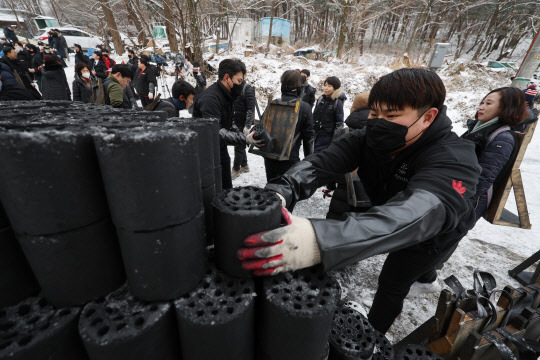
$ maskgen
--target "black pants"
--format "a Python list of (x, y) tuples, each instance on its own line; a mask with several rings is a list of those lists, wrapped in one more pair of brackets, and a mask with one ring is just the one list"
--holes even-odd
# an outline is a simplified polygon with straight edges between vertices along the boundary
[(148, 96), (142, 96), (141, 94), (140, 98), (142, 105), (142, 107), (144, 107), (152, 102), (152, 100), (150, 100)]
[(239, 167), (244, 167), (248, 166), (247, 162), (247, 158), (246, 149), (245, 151), (246, 146), (244, 145), (236, 145), (234, 146), (235, 150), (234, 155), (233, 169), (237, 171), (241, 168)]
[(227, 146), (221, 145), (220, 148), (220, 161), (222, 168), (222, 189), (231, 189), (232, 185), (230, 157), (227, 150)]
[(456, 234), (455, 240), (446, 242), (444, 246), (439, 249), (422, 244), (416, 245), (390, 253), (387, 257), (380, 274), (378, 282), (379, 284), (368, 318), (375, 329), (384, 334), (386, 333), (402, 310), (404, 300), (408, 293), (412, 284), (418, 280), (425, 283), (435, 281), (436, 277), (435, 269), (449, 254), (455, 250), (455, 246), (465, 234)]
[(264, 159), (267, 182), (274, 178), (280, 177), (282, 175), (288, 170), (296, 163), (300, 160), (289, 160), (281, 161), (265, 158)]

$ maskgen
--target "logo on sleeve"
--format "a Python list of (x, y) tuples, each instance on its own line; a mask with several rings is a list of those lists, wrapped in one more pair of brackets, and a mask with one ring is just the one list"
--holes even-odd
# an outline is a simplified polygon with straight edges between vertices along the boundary
[(453, 179), (452, 185), (455, 190), (463, 197), (464, 192), (465, 194), (466, 189), (467, 188), (463, 187), (462, 181), (457, 182), (454, 180)]

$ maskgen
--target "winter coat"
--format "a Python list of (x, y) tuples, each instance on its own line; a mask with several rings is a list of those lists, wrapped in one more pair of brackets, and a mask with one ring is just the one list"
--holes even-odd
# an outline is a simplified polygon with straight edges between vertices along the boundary
[(71, 93), (64, 70), (61, 64), (55, 64), (53, 65), (46, 65), (42, 67), (42, 80), (41, 91), (43, 95), (43, 100), (71, 100)]
[(148, 97), (149, 93), (155, 94), (155, 89), (157, 86), (157, 78), (156, 76), (157, 72), (157, 68), (152, 65), (148, 65), (145, 71), (139, 68), (137, 69), (136, 90), (138, 95), (142, 97)]
[[(338, 176), (328, 187), (330, 190), (335, 184), (335, 189), (333, 192), (329, 207), (329, 210), (326, 217), (330, 219), (336, 219), (343, 220), (346, 216), (346, 212), (354, 212), (363, 211), (367, 210), (362, 208), (358, 209), (351, 205), (349, 205), (347, 187), (345, 176)], [(368, 108), (359, 108), (352, 112), (345, 121), (350, 131), (357, 130), (365, 128), (370, 111)], [(354, 180), (357, 201), (364, 201), (365, 204), (370, 203), (361, 184), (358, 180)], [(345, 134), (345, 132), (340, 135), (336, 134), (335, 141)]]
[(61, 45), (64, 49), (67, 54), (68, 51), (68, 46), (67, 42), (65, 38), (62, 34), (59, 34), (58, 37), (60, 39), (60, 43)]
[[(84, 78), (75, 73), (75, 77), (72, 84), (73, 92), (73, 101), (81, 101), (84, 103), (89, 103), (92, 98), (93, 94), (95, 100), (96, 95), (99, 91), (99, 86), (96, 76), (95, 78), (92, 74), (88, 83)], [(89, 86), (86, 85), (89, 84)]]
[(23, 87), (17, 84), (5, 83), (2, 77), (2, 87), (0, 91), (0, 101), (9, 101), (20, 100), (24, 101), (33, 100), (40, 100), (35, 97), (32, 93)]
[(117, 80), (113, 75), (109, 75), (109, 77), (104, 81), (103, 85), (105, 93), (104, 95), (105, 99), (105, 104), (110, 105), (116, 108), (124, 108), (128, 109), (132, 108), (129, 97)]
[(348, 127), (352, 129), (361, 129), (365, 127), (367, 123), (367, 119), (370, 113), (370, 112), (369, 108), (360, 108), (350, 113), (345, 122)]
[(132, 70), (132, 81), (135, 81), (138, 67), (138, 62), (139, 58), (135, 55), (127, 61), (127, 63), (130, 67)]
[(195, 100), (193, 114), (193, 118), (211, 118), (218, 119), (220, 124), (220, 145), (222, 149), (229, 145), (246, 145), (246, 138), (241, 132), (232, 130), (232, 114), (233, 98), (229, 92), (221, 82), (217, 81), (198, 96)]
[(519, 132), (523, 132), (527, 126), (537, 121), (538, 121), (538, 110), (533, 107), (529, 106), (527, 106), (527, 110), (528, 114), (527, 118), (524, 120), (519, 124), (515, 126), (515, 130)]
[(62, 43), (62, 41), (59, 36), (55, 36), (53, 37), (52, 38), (52, 46), (55, 50), (56, 48), (56, 53), (62, 58), (66, 58), (66, 54), (65, 49)]
[(83, 63), (88, 65), (91, 66), (91, 61), (89, 57), (81, 51), (77, 51), (75, 55), (75, 64), (79, 63)]
[(343, 127), (344, 114), (343, 109), (343, 102), (347, 99), (341, 88), (335, 90), (330, 97), (324, 95), (319, 98), (317, 102), (313, 113), (314, 123), (314, 129), (317, 135), (328, 136), (332, 136), (335, 132)]
[(1, 80), (3, 84), (18, 85), (19, 85), (11, 70), (11, 68), (6, 64), (2, 62), (0, 62), (0, 70)]
[(471, 133), (478, 120), (468, 120), (467, 124), (468, 130), (462, 137), (475, 143), (478, 161), (482, 169), (476, 191), (470, 200), (475, 209), (476, 219), (477, 220), (484, 215), (489, 205), (488, 191), (492, 185), (494, 192), (502, 183), (502, 181), (509, 170), (517, 154), (517, 137), (514, 130), (505, 131), (497, 135), (492, 142), (488, 144), (490, 135), (496, 130), (505, 125), (497, 123), (472, 133)]
[(420, 244), (431, 253), (455, 244), (465, 235), (475, 222), (474, 208), (468, 199), (476, 192), (476, 186), (481, 169), (476, 158), (474, 145), (452, 133), (452, 122), (446, 115), (445, 106), (433, 122), (415, 143), (391, 157), (374, 151), (367, 145), (365, 129), (353, 131), (334, 142), (324, 151), (313, 154), (295, 165), (283, 176), (270, 182), (266, 187), (283, 195), (289, 208), (298, 201), (306, 199), (313, 195), (321, 184), (325, 184), (337, 174), (344, 174), (358, 168), (358, 175), (361, 180), (373, 206), (369, 211), (361, 213), (348, 213), (345, 221), (311, 219), (325, 271), (351, 264), (375, 255), (390, 252)]
[(233, 104), (233, 122), (241, 132), (245, 126), (249, 126), (253, 125), (254, 118), (255, 114), (255, 106), (256, 102), (255, 89), (247, 83), (245, 83), (242, 91), (241, 95), (235, 98)]
[[(313, 143), (314, 139), (313, 120), (311, 110), (311, 108), (308, 103), (301, 101), (299, 110), (298, 119), (295, 129), (291, 151), (289, 159), (295, 161), (300, 161), (299, 153), (301, 142), (303, 145), (304, 153), (304, 157), (306, 157), (313, 153)], [(286, 92), (282, 94), (281, 100), (288, 102), (296, 101), (300, 98), (295, 94)]]
[(7, 65), (10, 69), (13, 75), (17, 80), (17, 75), (19, 76), (22, 82), (21, 85), (28, 89), (32, 88), (32, 83), (29, 74), (27, 65), (23, 63), (16, 59), (12, 60), (6, 56), (3, 56), (0, 61)]
[(42, 74), (39, 68), (44, 64), (43, 58), (44, 54), (45, 53), (39, 52), (33, 56), (31, 63), (31, 68), (35, 69), (34, 77), (37, 81), (39, 86), (40, 85), (41, 85), (42, 78)]
[(4, 35), (6, 39), (7, 42), (15, 43), (19, 41), (13, 30), (11, 30), (6, 26), (3, 31), (4, 31)]
[(153, 111), (163, 111), (167, 113), (167, 118), (179, 117), (179, 110), (174, 104), (174, 102), (172, 98), (171, 98), (164, 100), (160, 100), (156, 107)]
[(314, 87), (310, 85), (306, 82), (302, 86), (301, 100), (309, 104), (312, 109), (315, 102), (316, 89)]
[(107, 69), (105, 64), (101, 59), (97, 62), (93, 59), (91, 59), (91, 70), (95, 71), (96, 72), (95, 76), (102, 79), (106, 79), (107, 77), (106, 71)]
[(198, 94), (202, 92), (205, 88), (207, 84), (207, 81), (205, 75), (202, 73), (197, 73), (199, 74), (194, 74), (194, 77), (196, 81), (195, 94)]

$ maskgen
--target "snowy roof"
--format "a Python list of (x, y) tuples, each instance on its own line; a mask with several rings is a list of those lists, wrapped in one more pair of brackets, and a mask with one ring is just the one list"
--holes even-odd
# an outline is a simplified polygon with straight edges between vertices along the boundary
[[(14, 14), (0, 13), (0, 21), (3, 21), (8, 22), (6, 21), (12, 22), (15, 24), (17, 20)], [(19, 21), (23, 22), (26, 20), (20, 16), (19, 17)]]

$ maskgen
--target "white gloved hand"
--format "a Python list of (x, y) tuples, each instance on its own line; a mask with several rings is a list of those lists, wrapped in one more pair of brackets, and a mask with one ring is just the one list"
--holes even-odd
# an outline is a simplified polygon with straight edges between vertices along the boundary
[(247, 135), (246, 136), (246, 143), (249, 145), (253, 145), (258, 147), (262, 147), (265, 146), (264, 141), (263, 139), (258, 140), (253, 138), (256, 132), (254, 131), (252, 132), (251, 132)]
[(282, 215), (287, 225), (270, 231), (253, 235), (244, 240), (245, 248), (238, 249), (237, 256), (242, 262), (242, 268), (246, 270), (253, 270), (254, 276), (274, 275), (286, 271), (295, 270), (313, 266), (321, 262), (320, 251), (316, 240), (316, 236), (311, 222), (307, 219), (290, 215), (286, 209), (282, 208)]
[(286, 208), (286, 201), (284, 197), (284, 196), (277, 192), (275, 192), (275, 193), (281, 201), (282, 203), (282, 207)]
[(253, 127), (244, 127), (243, 131), (244, 135), (248, 136), (251, 131), (251, 128)]
[(154, 94), (153, 93), (149, 93), (148, 95), (149, 99), (152, 99), (150, 100), (154, 99)]

